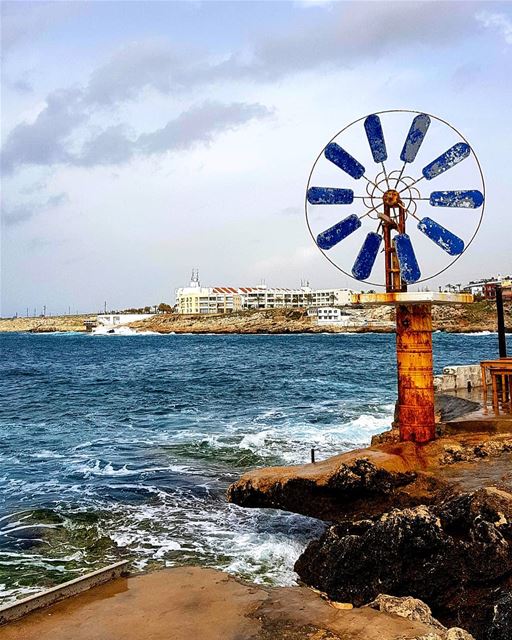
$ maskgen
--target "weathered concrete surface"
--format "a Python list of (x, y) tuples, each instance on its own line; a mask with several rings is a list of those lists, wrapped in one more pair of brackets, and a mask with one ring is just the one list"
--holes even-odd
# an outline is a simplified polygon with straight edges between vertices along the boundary
[(128, 569), (129, 561), (121, 561), (61, 584), (37, 594), (33, 594), (23, 599), (7, 605), (0, 607), (0, 625), (9, 622), (13, 621), (31, 612), (48, 606), (54, 603), (77, 594), (104, 583), (117, 578), (128, 573)]
[[(463, 389), (464, 390), (481, 387), (483, 386), (482, 382), (481, 369), (480, 364), (474, 364), (472, 365), (462, 365), (445, 367), (441, 375), (434, 377), (434, 386), (437, 392), (455, 391)], [(491, 383), (489, 371), (486, 375), (487, 384)]]
[(194, 567), (170, 569), (109, 583), (30, 615), (19, 621), (0, 628), (0, 640), (171, 640), (378, 640), (415, 639), (440, 630), (436, 626), (372, 609), (343, 609), (333, 606), (309, 589), (299, 587), (274, 589), (244, 584), (221, 572)]

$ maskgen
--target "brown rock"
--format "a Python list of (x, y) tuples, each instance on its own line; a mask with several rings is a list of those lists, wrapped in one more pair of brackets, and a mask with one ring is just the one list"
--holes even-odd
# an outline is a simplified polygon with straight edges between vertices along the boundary
[[(447, 629), (440, 622), (433, 617), (430, 609), (427, 604), (418, 599), (409, 596), (397, 597), (384, 594), (379, 594), (375, 599), (366, 606), (381, 611), (394, 614), (411, 620), (423, 622), (443, 631)], [(454, 636), (453, 640), (456, 640)]]

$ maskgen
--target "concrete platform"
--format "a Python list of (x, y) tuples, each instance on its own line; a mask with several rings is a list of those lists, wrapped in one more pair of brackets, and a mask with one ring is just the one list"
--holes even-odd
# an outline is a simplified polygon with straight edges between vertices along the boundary
[(445, 304), (472, 303), (474, 300), (473, 295), (460, 293), (436, 292), (397, 292), (395, 293), (367, 293), (353, 294), (353, 302), (358, 304), (369, 305), (396, 304), (431, 304), (440, 305)]
[(0, 640), (196, 640), (304, 640), (308, 638), (318, 640), (395, 640), (399, 637), (405, 640), (428, 636), (438, 630), (431, 625), (367, 608), (356, 609), (331, 605), (316, 593), (304, 587), (270, 588), (240, 582), (222, 572), (196, 567), (186, 567), (163, 570), (130, 578), (120, 578), (53, 605), (0, 628)]

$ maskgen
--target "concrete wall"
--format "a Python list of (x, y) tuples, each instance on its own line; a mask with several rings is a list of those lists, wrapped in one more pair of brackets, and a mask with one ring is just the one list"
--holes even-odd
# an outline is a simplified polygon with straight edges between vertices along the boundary
[[(482, 387), (481, 369), (479, 364), (472, 365), (450, 366), (443, 369), (442, 375), (438, 376), (434, 376), (434, 387), (437, 392), (460, 390), (468, 390), (468, 382), (471, 386), (471, 388)], [(490, 383), (489, 377), (486, 383)]]
[(31, 612), (50, 605), (54, 603), (77, 594), (96, 586), (117, 578), (123, 575), (127, 575), (128, 569), (129, 561), (121, 561), (74, 579), (39, 593), (34, 594), (27, 597), (4, 606), (0, 607), (0, 625), (13, 621)]

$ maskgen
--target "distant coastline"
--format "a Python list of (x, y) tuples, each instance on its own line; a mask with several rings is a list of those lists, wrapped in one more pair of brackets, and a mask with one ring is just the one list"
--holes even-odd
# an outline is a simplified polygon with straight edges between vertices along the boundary
[[(173, 313), (161, 313), (147, 320), (132, 323), (128, 326), (137, 332), (145, 332), (149, 331), (163, 334), (182, 333), (205, 334), (314, 333), (394, 333), (394, 307), (383, 306), (366, 308), (353, 306), (344, 308), (351, 317), (351, 326), (328, 324), (318, 324), (316, 319), (307, 315), (304, 309), (280, 309), (245, 311), (231, 314), (213, 315), (184, 315)], [(452, 333), (475, 333), (487, 331), (496, 332), (496, 315), (495, 306), (491, 303), (484, 301), (466, 305), (457, 305), (433, 307), (433, 331), (444, 331)], [(21, 317), (0, 319), (0, 332), (19, 332), (42, 333), (67, 332), (86, 332), (85, 320), (95, 320), (96, 314), (26, 318)], [(505, 307), (507, 328), (512, 332), (512, 303), (507, 303)]]

